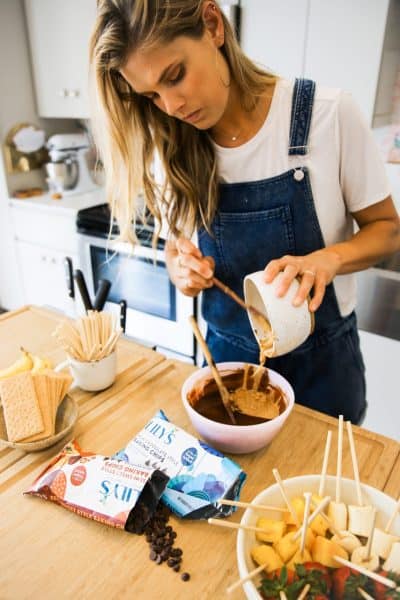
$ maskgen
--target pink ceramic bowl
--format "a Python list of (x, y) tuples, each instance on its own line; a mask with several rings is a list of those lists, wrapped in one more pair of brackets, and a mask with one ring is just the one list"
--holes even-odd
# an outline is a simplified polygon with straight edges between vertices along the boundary
[[(205, 367), (196, 371), (186, 379), (182, 387), (182, 401), (188, 415), (195, 429), (208, 444), (223, 452), (235, 454), (243, 454), (255, 451), (269, 444), (280, 430), (292, 410), (294, 403), (294, 391), (286, 379), (273, 370), (268, 369), (269, 378), (272, 384), (278, 386), (285, 395), (287, 406), (283, 413), (271, 420), (255, 425), (228, 425), (211, 420), (198, 413), (190, 404), (187, 398), (189, 392), (204, 379), (209, 379), (212, 375), (209, 367)], [(223, 376), (224, 371), (230, 371), (243, 368), (246, 363), (238, 362), (217, 363), (217, 367)]]

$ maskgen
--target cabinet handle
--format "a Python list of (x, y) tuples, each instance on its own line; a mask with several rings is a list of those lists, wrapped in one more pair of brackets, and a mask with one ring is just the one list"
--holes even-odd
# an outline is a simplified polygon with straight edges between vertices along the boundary
[(57, 261), (56, 258), (52, 257), (54, 258), (51, 258), (51, 262), (52, 264), (56, 264)]
[(69, 94), (68, 90), (64, 88), (65, 89), (59, 90), (58, 95), (58, 96), (62, 97), (66, 98)]
[(68, 96), (72, 98), (74, 98), (79, 97), (80, 93), (81, 92), (77, 89), (73, 90), (69, 90), (68, 92)]
[(44, 262), (46, 262), (47, 261), (47, 257), (44, 255), (41, 256), (41, 261)]

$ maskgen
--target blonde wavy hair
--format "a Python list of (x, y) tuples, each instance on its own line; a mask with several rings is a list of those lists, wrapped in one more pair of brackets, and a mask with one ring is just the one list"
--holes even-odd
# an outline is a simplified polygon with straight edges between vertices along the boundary
[[(157, 108), (150, 99), (135, 93), (119, 72), (132, 52), (145, 46), (169, 43), (179, 35), (199, 40), (204, 34), (205, 26), (202, 14), (204, 0), (98, 0), (97, 18), (90, 42), (91, 88), (93, 112), (93, 130), (96, 143), (105, 172), (107, 198), (120, 229), (120, 238), (133, 243), (137, 242), (134, 227), (137, 216), (144, 219), (144, 212), (137, 199), (140, 194), (144, 194), (145, 206), (155, 218), (156, 226), (153, 244), (158, 240), (162, 219), (166, 219), (171, 236), (177, 237), (182, 234), (191, 235), (196, 227), (203, 225), (208, 230), (216, 212), (218, 203), (218, 176), (215, 150), (209, 134), (168, 115)], [(222, 12), (225, 38), (221, 51), (227, 62), (231, 78), (237, 84), (244, 109), (252, 111), (259, 96), (275, 81), (276, 77), (258, 67), (243, 54), (229, 21)], [(152, 166), (156, 150), (159, 156), (165, 176), (164, 185), (158, 185), (152, 174)]]

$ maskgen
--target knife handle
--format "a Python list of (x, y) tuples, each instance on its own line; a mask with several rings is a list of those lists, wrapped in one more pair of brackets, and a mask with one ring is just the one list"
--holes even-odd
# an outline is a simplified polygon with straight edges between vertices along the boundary
[(127, 303), (125, 300), (121, 300), (119, 304), (120, 306), (120, 325), (122, 329), (122, 330), (125, 334), (126, 326), (126, 319), (127, 307)]
[(83, 274), (81, 270), (77, 269), (74, 272), (74, 278), (80, 292), (81, 297), (86, 311), (93, 310), (93, 308), (87, 288)]
[(100, 279), (98, 282), (98, 287), (93, 304), (93, 308), (97, 311), (101, 311), (104, 307), (111, 285), (110, 281), (106, 279)]
[(68, 296), (72, 299), (76, 298), (75, 297), (75, 293), (73, 273), (73, 268), (72, 259), (68, 256), (64, 258), (64, 266), (66, 278), (68, 292)]

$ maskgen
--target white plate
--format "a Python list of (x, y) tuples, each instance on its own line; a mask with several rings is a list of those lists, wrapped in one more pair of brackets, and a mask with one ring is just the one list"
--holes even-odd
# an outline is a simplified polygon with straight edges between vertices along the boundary
[[(361, 484), (364, 504), (373, 504), (378, 510), (376, 525), (382, 528), (386, 525), (396, 506), (396, 502), (393, 498), (374, 488), (365, 484)], [(237, 559), (240, 578), (244, 577), (256, 567), (250, 555), (251, 548), (257, 543), (254, 532), (239, 530), (237, 536)], [(306, 475), (288, 479), (283, 482), (289, 499), (301, 495), (307, 491), (318, 493), (320, 475)], [(269, 504), (274, 506), (285, 507), (278, 485), (274, 484), (258, 494), (252, 501), (256, 504)], [(354, 481), (349, 479), (342, 479), (341, 500), (347, 504), (357, 504), (356, 487)], [(259, 511), (247, 508), (241, 520), (242, 525), (255, 525), (257, 518), (261, 515), (279, 519), (282, 513)], [(259, 575), (252, 580), (245, 583), (243, 589), (248, 600), (262, 600), (257, 588), (263, 576)], [(336, 477), (327, 475), (324, 495), (329, 495), (335, 499)], [(400, 515), (396, 516), (391, 533), (400, 536)]]

